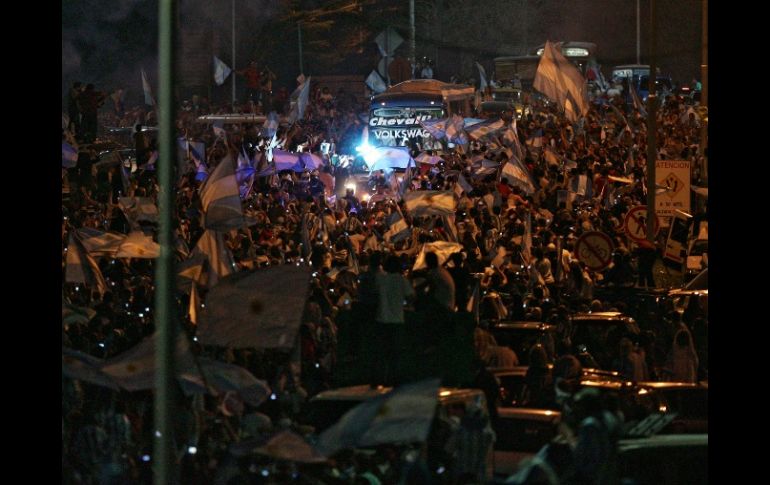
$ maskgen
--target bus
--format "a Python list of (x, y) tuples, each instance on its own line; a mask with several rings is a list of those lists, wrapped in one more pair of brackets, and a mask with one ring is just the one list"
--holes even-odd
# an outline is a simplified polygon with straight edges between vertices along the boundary
[[(495, 79), (498, 86), (492, 89), (492, 96), (495, 101), (508, 101), (517, 107), (517, 113), (522, 112), (517, 106), (524, 102), (522, 92), (532, 92), (533, 84), (540, 59), (544, 51), (545, 43), (536, 48), (528, 55), (498, 57), (494, 59), (495, 71)], [(597, 65), (595, 57), (596, 49), (596, 44), (585, 42), (562, 42), (561, 47), (562, 54), (576, 65), (583, 76), (586, 77), (588, 67)]]
[[(597, 65), (596, 58), (596, 53), (597, 47), (595, 43), (585, 42), (570, 41), (561, 43), (561, 51), (565, 58), (573, 62), (580, 71), (583, 76), (586, 77), (588, 67)], [(536, 48), (535, 53), (538, 58), (543, 55), (545, 44)]]
[(372, 98), (368, 127), (368, 144), (373, 147), (388, 146), (409, 146), (412, 141), (416, 141), (424, 147), (432, 146), (434, 142), (427, 131), (422, 128), (419, 122), (450, 117), (454, 114), (470, 116), (476, 90), (471, 86), (447, 83), (432, 79), (418, 79), (405, 81)]

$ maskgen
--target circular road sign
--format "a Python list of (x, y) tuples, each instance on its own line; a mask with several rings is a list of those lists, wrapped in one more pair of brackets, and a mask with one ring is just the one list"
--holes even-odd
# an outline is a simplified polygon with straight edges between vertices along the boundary
[[(636, 242), (639, 242), (647, 239), (647, 229), (646, 222), (648, 214), (647, 206), (641, 205), (633, 208), (625, 215), (625, 229), (627, 236)], [(657, 215), (654, 214), (654, 232), (656, 236), (660, 228), (660, 224)]]
[(613, 245), (611, 240), (605, 233), (595, 231), (585, 233), (577, 240), (574, 251), (578, 260), (586, 265), (587, 268), (593, 271), (600, 271), (608, 267), (612, 260), (612, 255)]

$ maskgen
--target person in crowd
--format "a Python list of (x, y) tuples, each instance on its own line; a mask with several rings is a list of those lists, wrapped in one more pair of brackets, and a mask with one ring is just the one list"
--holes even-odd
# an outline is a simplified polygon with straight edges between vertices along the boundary
[[(580, 387), (581, 361), (572, 355), (570, 316), (577, 312), (618, 310), (633, 316), (644, 330), (638, 346), (617, 336), (594, 350), (631, 380), (670, 379), (692, 382), (708, 377), (706, 306), (685, 318), (695, 336), (672, 314), (644, 307), (629, 284), (632, 262), (624, 250), (634, 246), (620, 224), (629, 210), (647, 199), (642, 183), (616, 187), (617, 205), (605, 197), (613, 175), (645, 180), (646, 119), (614, 100), (627, 123), (612, 110), (592, 104), (584, 122), (575, 125), (535, 101), (517, 128), (522, 141), (543, 130), (543, 142), (516, 145), (509, 136), (497, 140), (515, 153), (520, 149), (535, 190), (506, 171), (505, 180), (493, 173), (485, 174), (478, 160), (505, 161), (493, 144), (473, 141), (468, 150), (444, 149), (441, 164), (413, 168), (404, 194), (392, 192), (390, 176), (370, 178), (387, 199), (363, 204), (352, 190), (339, 192), (355, 173), (341, 161), (343, 137), (358, 139), (363, 125), (354, 106), (335, 87), (336, 103), (319, 90), (303, 118), (291, 127), (279, 126), (274, 142), (293, 153), (299, 144), (325, 161), (319, 176), (287, 170), (271, 171), (272, 161), (255, 161), (256, 177), (241, 181), (238, 199), (247, 222), (243, 227), (221, 232), (203, 226), (210, 200), (201, 191), (229, 150), (265, 153), (272, 140), (264, 138), (255, 124), (226, 124), (223, 138), (195, 119), (202, 114), (230, 112), (231, 106), (199, 97), (189, 106), (180, 103), (176, 137), (205, 143), (205, 172), (179, 165), (173, 211), (175, 264), (182, 272), (173, 307), (195, 355), (239, 365), (270, 385), (272, 394), (258, 410), (233, 393), (226, 401), (209, 396), (179, 397), (185, 404), (184, 436), (197, 436), (195, 456), (184, 452), (182, 482), (211, 483), (229, 467), (228, 447), (244, 436), (248, 414), (262, 411), (275, 426), (299, 429), (311, 395), (334, 386), (350, 384), (399, 384), (417, 375), (407, 362), (463, 375), (486, 394), (489, 415), (495, 416), (498, 386), (487, 365), (516, 365), (516, 354), (490, 340), (474, 353), (474, 320), (467, 312), (474, 290), (470, 273), (487, 274), (479, 283), (481, 316), (557, 324), (558, 344), (541, 341), (530, 349), (524, 400), (534, 406), (569, 407)], [(154, 164), (146, 163), (155, 147), (144, 143), (136, 144), (137, 168), (133, 172), (103, 162), (102, 147), (80, 142), (76, 167), (68, 169), (69, 190), (62, 194), (62, 233), (63, 301), (93, 319), (63, 324), (64, 346), (102, 360), (129, 350), (153, 333), (154, 259), (117, 257), (118, 248), (98, 244), (136, 231), (157, 242), (157, 224), (152, 207), (132, 211), (116, 201), (117, 192), (156, 204), (160, 189)], [(232, 261), (235, 271), (257, 271), (283, 265), (311, 265), (309, 300), (314, 310), (297, 331), (296, 363), (288, 350), (243, 349), (231, 351), (198, 345), (193, 294), (204, 303), (229, 263), (217, 264), (218, 259)], [(63, 474), (74, 483), (124, 478), (135, 483), (150, 475), (153, 437), (151, 394), (114, 391), (63, 376), (63, 390), (68, 389), (67, 412), (63, 412)], [(81, 120), (80, 140), (119, 143), (117, 136), (99, 129), (121, 113), (100, 113), (94, 87), (67, 97), (71, 125)], [(575, 471), (578, 483), (603, 479), (612, 472), (594, 464), (603, 454), (601, 430), (588, 420), (618, 409), (610, 406), (599, 414), (588, 404), (572, 428), (578, 444), (583, 433), (585, 465)], [(661, 145), (697, 159), (698, 128), (683, 111), (673, 112), (672, 106), (660, 111)], [(614, 241), (618, 256), (612, 270), (590, 271), (575, 250), (575, 240), (589, 230), (602, 230)], [(404, 200), (411, 191), (431, 189), (463, 193), (455, 209), (448, 215), (420, 215)], [(636, 250), (641, 286), (655, 286), (652, 272), (658, 256), (653, 246)], [(371, 463), (340, 460), (350, 480), (379, 478)], [(142, 106), (126, 110), (118, 126), (151, 126), (156, 122)], [(70, 252), (82, 246), (90, 275), (99, 271), (103, 280), (72, 281), (77, 259)], [(223, 248), (214, 256), (204, 244), (207, 230), (222, 238)], [(322, 140), (337, 140), (337, 159), (319, 155)], [(547, 166), (544, 144), (564, 162), (565, 170)], [(396, 238), (386, 232), (402, 219), (405, 227)], [(473, 453), (467, 453), (465, 472), (475, 474)], [(424, 254), (428, 270), (413, 271), (419, 255)], [(403, 470), (396, 452), (390, 470)], [(120, 426), (122, 414), (129, 420), (130, 433)], [(110, 410), (83, 405), (102, 401)], [(470, 186), (457, 188), (459, 173)], [(603, 296), (623, 289), (629, 296)], [(480, 429), (468, 418), (466, 431)], [(562, 254), (553, 252), (563, 237)], [(560, 474), (567, 467), (551, 462)], [(554, 285), (560, 273), (563, 286)], [(242, 478), (254, 475), (245, 468)], [(556, 447), (545, 458), (554, 459)]]

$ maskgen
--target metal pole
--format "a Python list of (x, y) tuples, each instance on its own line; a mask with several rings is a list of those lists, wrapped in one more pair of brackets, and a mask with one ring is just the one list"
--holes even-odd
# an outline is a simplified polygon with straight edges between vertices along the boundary
[(523, 8), (524, 30), (524, 50), (523, 55), (528, 55), (528, 24), (529, 26), (528, 17), (527, 0), (523, 0), (523, 5), (522, 10)]
[(389, 47), (389, 25), (385, 31), (386, 35), (385, 44), (386, 44), (385, 48), (386, 54), (385, 61), (385, 65), (387, 84), (389, 88), (391, 84), (389, 69), (389, 60), (390, 56)]
[(302, 40), (301, 21), (297, 21), (298, 35), (298, 42), (299, 62), (299, 66), (300, 74), (304, 74), (303, 67), (303, 61), (302, 44)]
[(640, 23), (640, 0), (636, 0), (636, 64), (640, 64)]
[[(708, 108), (708, 0), (702, 0), (702, 62), (701, 66), (702, 88), (700, 105)], [(701, 170), (702, 177), (708, 181), (708, 173), (707, 158), (705, 153), (707, 134), (707, 122), (701, 119), (701, 130), (699, 148), (702, 163)]]
[[(232, 67), (233, 71), (237, 70), (236, 69), (236, 49), (235, 26), (235, 0), (232, 0)], [(234, 71), (231, 76), (232, 80), (232, 108), (234, 113), (235, 108), (236, 98), (236, 76)]]
[(650, 50), (650, 64), (648, 106), (647, 137), (647, 188), (648, 192), (647, 197), (647, 240), (653, 243), (655, 242), (655, 236), (654, 232), (656, 216), (655, 199), (656, 184), (655, 181), (655, 172), (657, 152), (656, 145), (656, 117), (657, 101), (655, 81), (657, 77), (656, 70), (656, 4), (655, 0), (651, 0)]
[(157, 171), (160, 188), (158, 197), (159, 213), (158, 234), (161, 251), (156, 261), (155, 284), (155, 321), (157, 340), (155, 359), (156, 367), (153, 456), (155, 485), (169, 485), (176, 482), (176, 461), (172, 440), (175, 411), (173, 398), (174, 378), (174, 354), (176, 335), (172, 295), (173, 289), (172, 283), (173, 267), (172, 235), (173, 191), (172, 175), (176, 157), (175, 138), (175, 115), (173, 89), (175, 74), (175, 12), (177, 5), (176, 0), (160, 0), (159, 5), (159, 131), (158, 135), (160, 155)]
[(410, 53), (412, 64), (412, 74), (411, 78), (415, 80), (416, 53), (415, 36), (415, 7), (414, 0), (410, 0)]

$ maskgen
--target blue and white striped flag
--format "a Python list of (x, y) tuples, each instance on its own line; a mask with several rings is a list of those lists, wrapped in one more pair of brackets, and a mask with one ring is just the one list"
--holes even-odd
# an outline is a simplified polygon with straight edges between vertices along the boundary
[(478, 140), (482, 138), (495, 133), (505, 127), (505, 122), (501, 119), (496, 120), (486, 120), (479, 123), (476, 123), (466, 128), (466, 131), (469, 137), (474, 140)]
[(447, 141), (459, 145), (465, 145), (469, 143), (468, 136), (464, 129), (464, 117), (454, 114), (447, 125), (446, 132)]
[(143, 88), (145, 103), (146, 105), (155, 106), (155, 101), (153, 97), (150, 85), (147, 79), (145, 71), (141, 69), (142, 84)]
[(488, 86), (488, 83), (486, 73), (484, 67), (478, 62), (476, 62), (476, 65), (479, 71), (480, 80), (479, 89), (482, 92), (486, 90)]
[(291, 108), (289, 116), (289, 123), (292, 124), (297, 121), (303, 119), (307, 105), (308, 106), (311, 77), (308, 77), (291, 95), (292, 102), (291, 103)]
[(217, 138), (226, 138), (226, 132), (224, 128), (224, 122), (220, 120), (221, 121), (216, 121), (212, 124), (212, 128), (214, 133)]
[(365, 84), (376, 94), (382, 93), (388, 89), (385, 83), (382, 78), (376, 70), (373, 70), (365, 80)]
[(239, 187), (240, 199), (246, 199), (251, 191), (256, 173), (256, 169), (254, 167), (254, 161), (242, 150), (239, 154), (237, 163), (236, 178)]
[(373, 446), (390, 443), (399, 444), (424, 442), (427, 438), (437, 405), (440, 379), (432, 379), (404, 385), (385, 394), (374, 397), (358, 405), (349, 411), (335, 424), (321, 433), (318, 440), (317, 447), (324, 456), (331, 456), (339, 450)]
[(151, 154), (148, 160), (144, 166), (142, 167), (144, 170), (155, 171), (156, 169), (155, 164), (156, 164), (159, 157), (159, 153), (158, 150), (154, 150)]
[(465, 178), (462, 174), (459, 174), (457, 183), (462, 189), (466, 194), (470, 194), (470, 192), (474, 189), (471, 185)]
[(447, 119), (440, 119), (436, 120), (418, 120), (418, 122), (425, 130), (429, 132), (431, 136), (437, 140), (440, 140), (446, 136), (447, 127), (449, 120)]
[(526, 194), (532, 194), (535, 192), (535, 188), (528, 170), (526, 166), (514, 156), (507, 161), (503, 166), (501, 173), (511, 176), (508, 178), (512, 185), (519, 186)]
[[(157, 340), (157, 332), (134, 347), (104, 362), (100, 370), (123, 388), (129, 391), (147, 390), (155, 388), (155, 375), (156, 369), (155, 360)], [(178, 334), (175, 349), (175, 367), (177, 375), (185, 373), (199, 374), (192, 354), (189, 348), (188, 338), (183, 332)]]
[(647, 117), (647, 113), (643, 103), (639, 97), (637, 92), (633, 84), (634, 83), (629, 83), (629, 87), (632, 100), (634, 108), (645, 118)]
[(69, 237), (69, 242), (67, 250), (65, 277), (65, 282), (75, 283), (79, 283), (97, 290), (103, 295), (107, 290), (107, 285), (97, 263), (94, 259), (85, 249), (73, 231)]
[(303, 171), (301, 164), (299, 154), (288, 152), (283, 150), (275, 149), (272, 152), (273, 162), (277, 171), (286, 170)]
[(278, 129), (279, 125), (279, 119), (278, 115), (275, 111), (271, 111), (267, 116), (264, 123), (262, 131), (262, 136), (266, 138), (274, 137)]
[(223, 279), (216, 285), (212, 287), (206, 298), (206, 307), (198, 326), (198, 337), (201, 344), (237, 348), (278, 348), (291, 349), (295, 344), (310, 287), (312, 269), (308, 266), (286, 265), (277, 265), (248, 272), (241, 272)]
[(68, 143), (63, 141), (62, 144), (62, 168), (72, 168), (77, 165), (78, 155), (78, 151)]
[(223, 84), (232, 71), (230, 67), (228, 66), (216, 56), (214, 56), (214, 78), (217, 85), (219, 86)]
[(204, 212), (203, 223), (205, 228), (223, 232), (243, 227), (245, 223), (238, 185), (235, 174), (235, 167), (232, 158), (228, 153), (201, 186), (200, 191), (201, 204)]

